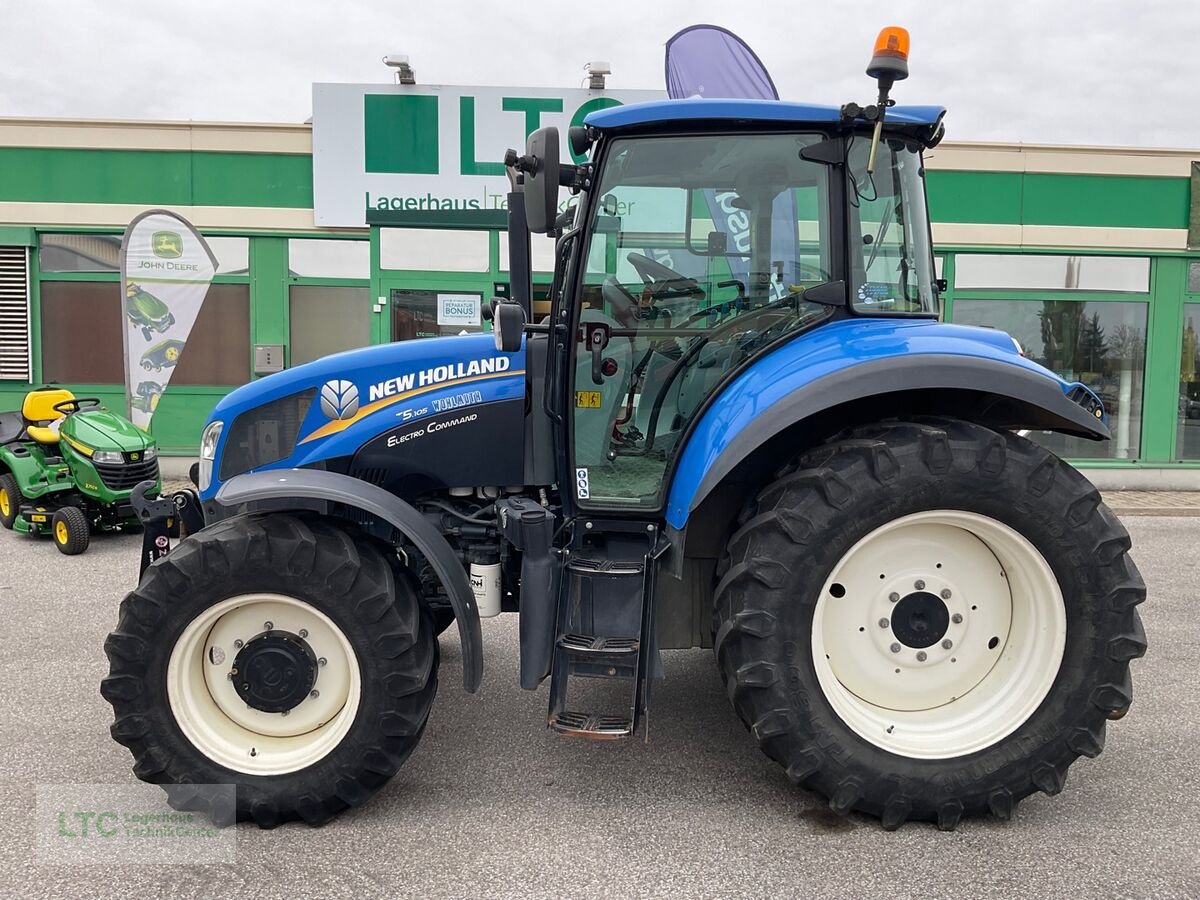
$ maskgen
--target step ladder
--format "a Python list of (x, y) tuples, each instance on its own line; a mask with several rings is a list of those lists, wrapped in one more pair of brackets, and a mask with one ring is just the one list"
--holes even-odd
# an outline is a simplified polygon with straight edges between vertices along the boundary
[[(604, 740), (631, 737), (648, 711), (655, 653), (654, 633), (655, 619), (654, 589), (658, 562), (669, 547), (656, 524), (643, 522), (599, 522), (591, 521), (593, 533), (641, 537), (644, 541), (642, 554), (637, 558), (611, 559), (586, 546), (568, 553), (560, 583), (556, 637), (553, 650), (548, 726), (561, 735)], [(569, 686), (575, 677), (625, 680), (630, 684), (626, 707), (613, 712), (586, 712), (568, 708)], [(625, 633), (612, 635), (591, 633), (587, 626), (589, 606), (595, 619), (595, 606), (618, 597), (625, 601)]]

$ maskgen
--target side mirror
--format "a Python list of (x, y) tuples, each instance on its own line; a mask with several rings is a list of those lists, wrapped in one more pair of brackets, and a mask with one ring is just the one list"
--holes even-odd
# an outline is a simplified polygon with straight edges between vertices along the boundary
[(522, 162), (527, 221), (530, 232), (545, 234), (553, 229), (556, 217), (560, 182), (559, 131), (554, 127), (544, 127), (533, 132), (528, 138), (526, 155)]
[(492, 325), (496, 349), (507, 353), (516, 352), (521, 349), (525, 323), (526, 323), (525, 313), (520, 304), (494, 297), (490, 303)]

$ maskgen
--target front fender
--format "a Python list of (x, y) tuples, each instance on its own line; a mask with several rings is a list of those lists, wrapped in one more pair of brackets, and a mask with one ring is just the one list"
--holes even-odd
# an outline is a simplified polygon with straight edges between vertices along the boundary
[(476, 603), (465, 570), (452, 549), (441, 534), (412, 506), (389, 492), (356, 478), (324, 470), (296, 469), (265, 471), (235, 476), (223, 484), (214, 500), (221, 507), (234, 508), (269, 501), (321, 501), (337, 503), (361, 510), (389, 523), (408, 538), (425, 557), (443, 585), (456, 618), (462, 646), (465, 690), (472, 692), (477, 691), (482, 679), (482, 644), (480, 620)]
[(990, 329), (944, 324), (929, 320), (872, 320), (839, 321), (798, 337), (755, 362), (733, 379), (707, 407), (686, 439), (668, 494), (667, 521), (672, 528), (683, 529), (692, 510), (741, 462), (765, 442), (794, 424), (845, 403), (886, 394), (934, 389), (967, 391), (1013, 401), (1034, 412), (1034, 420), (1022, 424), (1100, 440), (1110, 437), (1101, 403), (1087, 387), (1063, 380), (1040, 365), (1019, 355), (1007, 334)]

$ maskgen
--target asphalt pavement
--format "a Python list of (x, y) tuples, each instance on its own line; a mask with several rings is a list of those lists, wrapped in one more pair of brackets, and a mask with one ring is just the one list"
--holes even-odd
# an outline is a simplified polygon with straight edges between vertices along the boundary
[(320, 830), (294, 824), (267, 832), (245, 824), (236, 829), (236, 863), (215, 866), (51, 865), (34, 838), (36, 785), (134, 783), (130, 755), (107, 735), (112, 713), (97, 689), (107, 667), (102, 645), (123, 594), (134, 584), (139, 537), (98, 537), (84, 556), (64, 557), (48, 542), (0, 532), (3, 700), (0, 714), (0, 895), (16, 897), (351, 897), (381, 896), (710, 897), (1200, 897), (1200, 597), (1200, 517), (1132, 517), (1126, 520), (1150, 595), (1142, 610), (1151, 651), (1134, 665), (1135, 702), (1127, 718), (1111, 725), (1103, 755), (1074, 765), (1063, 794), (1024, 800), (1012, 821), (967, 820), (953, 834), (915, 823), (889, 834), (867, 817), (837, 818), (817, 796), (795, 788), (758, 750), (729, 707), (708, 650), (665, 653), (666, 680), (656, 686), (648, 741), (595, 744), (551, 736), (544, 726), (547, 695), (518, 689), (515, 617), (485, 621), (486, 677), (478, 695), (463, 693), (456, 632), (442, 635), (442, 684), (423, 741), (393, 781), (370, 802)]

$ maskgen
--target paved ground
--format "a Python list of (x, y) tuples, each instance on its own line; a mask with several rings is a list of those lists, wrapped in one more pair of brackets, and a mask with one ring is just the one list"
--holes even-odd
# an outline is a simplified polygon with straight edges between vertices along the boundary
[(667, 679), (657, 690), (651, 743), (598, 745), (553, 738), (541, 726), (546, 697), (516, 688), (515, 622), (510, 616), (484, 623), (488, 665), (482, 692), (472, 697), (458, 689), (460, 659), (453, 631), (443, 639), (443, 684), (424, 740), (393, 783), (367, 806), (318, 831), (295, 825), (268, 832), (239, 827), (236, 865), (204, 867), (42, 865), (30, 832), (35, 784), (132, 782), (129, 755), (106, 735), (112, 712), (97, 691), (106, 666), (101, 644), (134, 573), (137, 538), (99, 538), (83, 557), (62, 558), (51, 545), (0, 532), (5, 699), (0, 718), (0, 894), (17, 897), (158, 896), (544, 896), (1097, 897), (1200, 897), (1200, 703), (1198, 699), (1200, 522), (1192, 517), (1130, 518), (1136, 556), (1151, 590), (1143, 611), (1151, 654), (1134, 665), (1137, 699), (1128, 718), (1112, 726), (1104, 755), (1075, 765), (1063, 795), (1027, 799), (1012, 822), (967, 821), (953, 834), (914, 824), (889, 835), (865, 818), (836, 819), (815, 796), (794, 789), (757, 750), (728, 707), (708, 651), (668, 653)]

